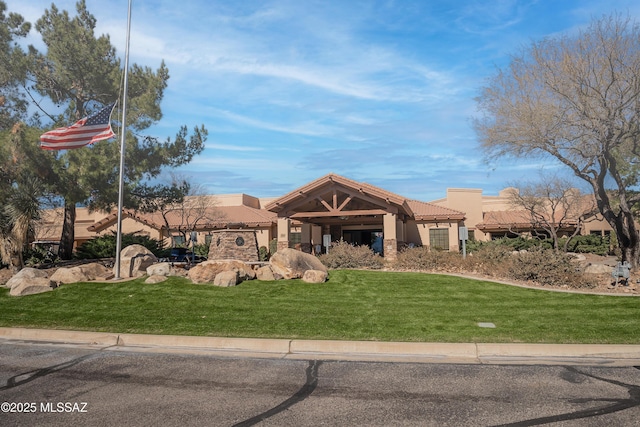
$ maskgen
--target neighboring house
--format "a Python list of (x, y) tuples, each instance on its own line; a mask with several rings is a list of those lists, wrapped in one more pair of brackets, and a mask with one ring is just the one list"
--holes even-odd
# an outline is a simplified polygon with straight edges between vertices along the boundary
[[(123, 212), (122, 232), (145, 235), (163, 242), (165, 246), (179, 246), (188, 244), (192, 232), (197, 233), (197, 242), (209, 244), (215, 230), (234, 229), (255, 230), (258, 246), (270, 247), (270, 242), (275, 239), (278, 248), (295, 247), (307, 252), (316, 253), (327, 250), (326, 243), (340, 240), (359, 245), (367, 245), (392, 260), (400, 249), (409, 246), (427, 246), (442, 250), (459, 251), (459, 227), (466, 226), (472, 239), (485, 240), (530, 231), (532, 226), (525, 212), (514, 211), (509, 202), (509, 194), (516, 189), (505, 189), (497, 196), (484, 196), (481, 189), (447, 189), (447, 197), (430, 202), (412, 200), (378, 187), (329, 173), (278, 198), (258, 198), (244, 194), (187, 197), (183, 204), (158, 212), (148, 214), (127, 210)], [(117, 212), (90, 212), (84, 208), (78, 208), (75, 230), (76, 246), (94, 237), (116, 232)], [(46, 211), (36, 230), (36, 241), (55, 241), (61, 238), (62, 210)], [(586, 224), (582, 234), (597, 233), (603, 235), (612, 230), (605, 221), (596, 218)]]

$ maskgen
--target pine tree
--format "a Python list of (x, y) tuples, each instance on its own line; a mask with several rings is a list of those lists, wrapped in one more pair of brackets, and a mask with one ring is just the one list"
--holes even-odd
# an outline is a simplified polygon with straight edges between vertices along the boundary
[[(53, 127), (66, 126), (102, 108), (119, 98), (124, 70), (108, 35), (95, 36), (96, 18), (87, 11), (85, 0), (76, 3), (77, 16), (73, 17), (52, 5), (36, 23), (35, 27), (42, 37), (48, 51), (41, 53), (30, 47), (29, 56), (30, 60), (29, 73), (34, 82), (31, 88), (66, 109), (62, 114), (53, 117)], [(152, 197), (165, 189), (144, 185), (145, 181), (159, 175), (164, 168), (180, 166), (187, 163), (204, 149), (207, 132), (204, 126), (196, 127), (190, 136), (185, 125), (179, 129), (173, 141), (168, 137), (163, 143), (154, 138), (142, 136), (144, 131), (162, 118), (160, 104), (170, 74), (163, 61), (157, 70), (133, 64), (129, 69), (126, 129), (121, 131), (126, 131), (125, 206), (135, 208), (146, 198)], [(118, 199), (119, 149), (118, 137), (78, 149), (50, 153), (60, 184), (58, 188), (65, 205), (64, 225), (61, 238), (60, 257), (69, 260), (73, 249), (76, 208), (77, 204), (85, 204), (92, 208), (108, 209), (116, 204)]]

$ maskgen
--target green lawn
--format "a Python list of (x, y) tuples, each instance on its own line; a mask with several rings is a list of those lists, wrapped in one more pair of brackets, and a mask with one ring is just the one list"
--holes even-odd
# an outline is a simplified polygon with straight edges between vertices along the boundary
[[(0, 290), (0, 326), (47, 328), (134, 333), (245, 337), (435, 342), (619, 343), (640, 344), (640, 298), (562, 293), (516, 287), (449, 276), (414, 273), (339, 270), (330, 272), (330, 280), (323, 284), (308, 284), (298, 280), (269, 282), (250, 281), (229, 289), (191, 283), (175, 276), (163, 283), (148, 286), (141, 279), (118, 283), (84, 283), (64, 285), (53, 292), (22, 297), (9, 297), (7, 288)], [(477, 322), (493, 322), (496, 329), (480, 328)]]

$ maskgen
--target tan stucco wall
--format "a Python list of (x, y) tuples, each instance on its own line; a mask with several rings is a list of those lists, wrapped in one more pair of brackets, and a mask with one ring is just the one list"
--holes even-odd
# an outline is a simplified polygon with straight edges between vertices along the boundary
[[(481, 189), (455, 188), (448, 188), (446, 198), (437, 200), (431, 203), (448, 208), (457, 210), (465, 214), (465, 220), (463, 223), (474, 235), (477, 240), (489, 240), (489, 235), (476, 230), (476, 225), (483, 221), (484, 203)], [(458, 242), (457, 231), (457, 226), (456, 224), (455, 241)], [(451, 238), (452, 236), (450, 232), (450, 245), (453, 240)]]
[(485, 233), (475, 228), (483, 221), (483, 213), (493, 211), (503, 211), (512, 209), (510, 199), (513, 192), (519, 190), (509, 187), (500, 191), (497, 196), (483, 195), (483, 189), (461, 188), (447, 188), (446, 197), (430, 202), (437, 205), (457, 210), (465, 213), (465, 220), (462, 225), (466, 226), (469, 230), (470, 236), (472, 233), (476, 240), (483, 241), (490, 240), (491, 236), (490, 233)]
[[(35, 240), (40, 241), (44, 240), (59, 241), (61, 237), (64, 212), (64, 208), (58, 208), (42, 211), (41, 220), (36, 223), (35, 228)], [(76, 209), (76, 220), (74, 226), (74, 230), (76, 245), (84, 242), (96, 236), (96, 234), (86, 229), (109, 214), (102, 211), (97, 211), (91, 212), (86, 208), (80, 207)]]
[(407, 243), (412, 243), (419, 246), (430, 246), (430, 229), (448, 229), (449, 233), (449, 251), (459, 251), (459, 243), (458, 230), (459, 224), (456, 222), (443, 222), (415, 221), (411, 220), (407, 222), (406, 227)]
[(583, 234), (587, 235), (597, 231), (602, 235), (612, 233), (613, 229), (605, 219), (599, 213), (594, 219), (585, 223), (584, 226)]

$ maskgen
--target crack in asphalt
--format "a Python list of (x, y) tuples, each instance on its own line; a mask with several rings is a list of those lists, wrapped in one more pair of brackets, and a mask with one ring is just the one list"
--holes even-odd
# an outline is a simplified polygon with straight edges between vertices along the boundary
[(71, 367), (76, 365), (86, 360), (95, 356), (95, 354), (89, 354), (82, 356), (63, 363), (18, 374), (8, 379), (4, 386), (0, 387), (0, 391), (6, 390), (17, 387), (34, 380)]
[(498, 425), (493, 427), (525, 427), (578, 419), (594, 417), (612, 413), (628, 409), (634, 407), (640, 406), (640, 386), (636, 385), (628, 384), (615, 380), (601, 377), (581, 371), (573, 367), (566, 367), (564, 368), (576, 374), (583, 375), (601, 381), (602, 381), (628, 389), (629, 399), (592, 399), (592, 401), (605, 401), (614, 402), (613, 404), (606, 406), (544, 417)]
[(309, 364), (306, 370), (306, 383), (293, 395), (288, 399), (271, 409), (244, 421), (233, 425), (236, 427), (246, 427), (255, 425), (277, 414), (286, 410), (292, 406), (304, 400), (311, 395), (317, 386), (318, 380), (318, 370), (323, 361), (313, 360), (315, 361), (309, 361)]

